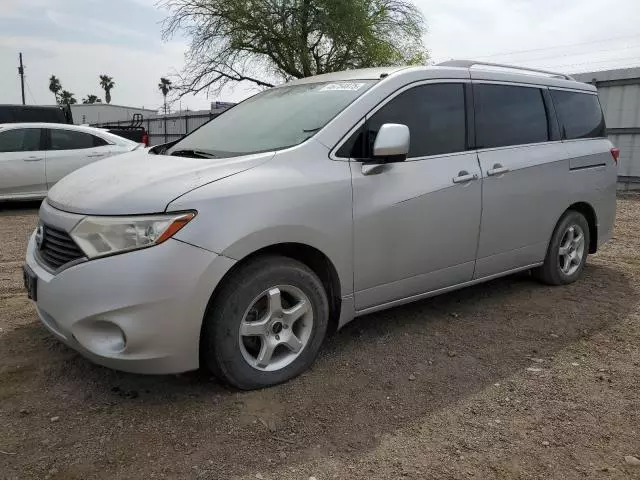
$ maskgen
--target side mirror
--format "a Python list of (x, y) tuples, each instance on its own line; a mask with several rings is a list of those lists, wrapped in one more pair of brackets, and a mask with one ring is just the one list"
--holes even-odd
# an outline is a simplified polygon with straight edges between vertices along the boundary
[(393, 162), (404, 161), (409, 153), (410, 139), (410, 131), (407, 125), (388, 123), (382, 125), (379, 130), (376, 137), (373, 148), (373, 155), (374, 159), (384, 159), (385, 162)]

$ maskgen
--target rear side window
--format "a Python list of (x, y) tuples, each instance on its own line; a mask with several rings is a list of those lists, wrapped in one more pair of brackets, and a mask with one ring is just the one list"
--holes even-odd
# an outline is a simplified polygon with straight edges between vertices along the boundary
[(457, 152), (466, 150), (466, 123), (463, 84), (429, 84), (415, 87), (400, 94), (386, 104), (367, 121), (365, 127), (354, 134), (340, 149), (336, 154), (341, 157), (370, 158), (377, 133), (382, 125), (388, 123), (395, 123), (407, 125), (410, 131), (410, 149), (408, 157), (412, 158)]
[(557, 112), (561, 127), (563, 139), (578, 139), (606, 137), (605, 121), (597, 95), (592, 94), (555, 90), (551, 90), (551, 95)]
[(474, 95), (477, 148), (489, 148), (542, 142), (549, 141), (549, 129), (542, 91), (538, 88), (504, 85), (474, 84)]
[[(88, 133), (61, 129), (50, 129), (50, 150), (63, 150), (86, 149), (105, 144), (105, 141)], [(96, 139), (102, 143), (96, 145)]]
[(0, 152), (11, 152), (34, 151), (41, 150), (40, 143), (41, 133), (41, 129), (35, 128), (25, 128), (21, 129), (14, 129), (3, 131), (0, 130)]

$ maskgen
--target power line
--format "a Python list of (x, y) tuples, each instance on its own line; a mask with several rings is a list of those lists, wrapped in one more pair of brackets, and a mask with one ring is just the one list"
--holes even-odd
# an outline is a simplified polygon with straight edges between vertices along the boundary
[(580, 62), (574, 63), (570, 63), (555, 65), (549, 65), (549, 68), (561, 68), (578, 66), (589, 65), (594, 65), (607, 63), (614, 62), (620, 62), (636, 60), (637, 63), (640, 63), (640, 57), (636, 55), (637, 56), (619, 58), (615, 58), (597, 61)]
[(530, 63), (542, 60), (554, 60), (563, 58), (584, 56), (587, 55), (591, 55), (595, 53), (603, 53), (624, 51), (627, 50), (640, 49), (640, 44), (636, 45), (610, 49), (592, 50), (586, 52), (578, 53), (565, 53), (565, 54), (534, 58), (527, 60), (519, 60), (519, 62), (524, 63)]
[(25, 77), (25, 84), (27, 88), (27, 90), (34, 104), (38, 104), (37, 103), (35, 99), (34, 95), (33, 95), (31, 90), (26, 76)]
[(575, 69), (568, 69), (567, 72), (571, 74), (599, 72), (609, 70), (618, 70), (636, 68), (640, 68), (640, 63), (637, 61), (633, 63), (620, 64), (613, 66), (603, 66), (592, 68), (588, 68), (584, 67)]
[(546, 51), (565, 48), (602, 43), (619, 40), (635, 38), (640, 38), (640, 35), (628, 35), (630, 36), (613, 37), (606, 39), (602, 39), (564, 45), (559, 45), (551, 47), (540, 48), (524, 50), (519, 50), (507, 52), (497, 53), (487, 55), (475, 56), (475, 58), (480, 59), (490, 58), (527, 53)]

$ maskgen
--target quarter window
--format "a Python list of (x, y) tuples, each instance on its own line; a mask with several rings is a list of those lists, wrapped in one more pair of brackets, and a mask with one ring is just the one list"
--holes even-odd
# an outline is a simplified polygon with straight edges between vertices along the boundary
[(602, 111), (597, 95), (567, 91), (551, 90), (551, 94), (559, 119), (561, 126), (563, 139), (597, 138), (606, 136), (605, 120)]
[(96, 147), (104, 146), (109, 145), (109, 143), (101, 137), (95, 136), (92, 135), (93, 139), (93, 146)]
[(364, 128), (354, 134), (337, 152), (338, 157), (370, 158), (377, 133), (382, 125), (388, 123), (395, 123), (407, 125), (410, 131), (410, 149), (408, 157), (413, 158), (463, 151), (466, 149), (466, 122), (463, 84), (448, 84), (443, 83), (417, 86), (400, 94), (386, 104), (367, 121)]
[(524, 87), (505, 85), (475, 84), (474, 89), (476, 140), (477, 148), (488, 148), (544, 142), (549, 140), (549, 130), (546, 112), (542, 92), (539, 88)]
[(24, 128), (22, 129), (13, 129), (4, 131), (0, 131), (0, 152), (11, 152), (36, 151), (41, 149), (40, 145), (41, 129), (35, 128)]

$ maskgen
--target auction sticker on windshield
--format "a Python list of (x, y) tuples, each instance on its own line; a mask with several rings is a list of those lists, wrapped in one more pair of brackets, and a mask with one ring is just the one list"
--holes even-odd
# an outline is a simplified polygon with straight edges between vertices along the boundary
[(319, 91), (356, 91), (363, 87), (366, 83), (346, 82), (342, 82), (340, 83), (334, 83), (328, 84), (322, 87)]

